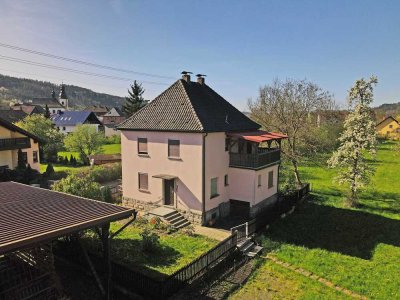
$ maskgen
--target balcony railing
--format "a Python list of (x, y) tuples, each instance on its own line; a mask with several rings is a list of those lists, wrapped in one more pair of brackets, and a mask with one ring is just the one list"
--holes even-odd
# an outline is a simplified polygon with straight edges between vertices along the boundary
[(281, 153), (280, 149), (276, 149), (258, 148), (258, 153), (252, 154), (234, 153), (230, 153), (230, 167), (234, 167), (254, 169), (259, 169), (272, 164), (278, 163), (280, 160), (280, 153)]
[(30, 139), (28, 138), (0, 138), (0, 151), (3, 150), (10, 150), (21, 149), (30, 148), (31, 146)]

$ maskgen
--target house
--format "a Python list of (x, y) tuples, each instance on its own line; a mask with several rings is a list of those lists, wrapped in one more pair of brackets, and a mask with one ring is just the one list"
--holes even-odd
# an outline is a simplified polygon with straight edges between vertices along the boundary
[(46, 105), (47, 106), (50, 112), (50, 114), (54, 114), (62, 112), (68, 110), (69, 105), (69, 101), (65, 90), (65, 86), (63, 83), (60, 87), (59, 97), (57, 100), (54, 89), (52, 92), (51, 97), (49, 97), (33, 98), (29, 100), (24, 102), (25, 105), (35, 106), (39, 106), (43, 108), (44, 109), (46, 109)]
[(5, 110), (0, 110), (0, 118), (1, 118), (11, 123), (15, 123), (22, 120), (26, 117), (28, 116), (28, 114), (21, 110), (14, 110), (9, 109)]
[(25, 113), (27, 115), (40, 114), (44, 115), (46, 110), (39, 105), (32, 105), (20, 104), (16, 104), (16, 105), (9, 107), (14, 111), (21, 111)]
[(0, 168), (4, 168), (15, 169), (18, 165), (18, 155), (22, 155), (25, 163), (30, 165), (32, 169), (39, 171), (40, 169), (39, 145), (40, 139), (28, 132), (14, 125), (10, 122), (0, 117)]
[(116, 107), (112, 107), (107, 113), (103, 115), (103, 123), (105, 130), (105, 135), (106, 137), (119, 134), (119, 132), (117, 129), (117, 125), (123, 122), (126, 118), (125, 114), (120, 109)]
[(384, 119), (376, 125), (376, 129), (378, 136), (385, 138), (396, 139), (400, 139), (400, 124), (394, 117), (390, 116)]
[(98, 131), (102, 131), (103, 127), (101, 123), (93, 112), (85, 111), (65, 111), (51, 116), (51, 120), (60, 131), (61, 132), (67, 134), (73, 132), (76, 128), (77, 125), (88, 124), (94, 127)]
[(196, 82), (192, 82), (187, 73), (147, 105), (118, 126), (121, 134), (123, 204), (142, 210), (148, 211), (160, 206), (166, 206), (178, 211), (191, 221), (202, 224), (208, 224), (220, 217), (225, 217), (231, 212), (239, 212), (248, 216), (255, 216), (259, 210), (277, 201), (278, 187), (278, 170), (280, 162), (280, 141), (288, 136), (281, 134), (259, 131), (260, 125), (251, 120), (208, 86), (200, 75)]
[(85, 107), (83, 111), (86, 111), (93, 112), (102, 123), (103, 121), (103, 116), (110, 110), (107, 106), (97, 105), (93, 105)]

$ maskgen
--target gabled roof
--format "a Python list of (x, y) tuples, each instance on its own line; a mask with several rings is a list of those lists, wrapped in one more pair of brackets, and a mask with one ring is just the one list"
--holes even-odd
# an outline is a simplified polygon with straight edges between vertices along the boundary
[(19, 105), (16, 105), (11, 108), (14, 110), (20, 110), (24, 112), (29, 115), (36, 114), (43, 114), (45, 113), (45, 109), (42, 107), (38, 105), (32, 105), (23, 104)]
[(98, 105), (93, 105), (85, 107), (84, 111), (88, 111), (93, 112), (97, 115), (99, 115), (106, 114), (109, 110), (110, 109), (106, 106)]
[(51, 116), (51, 119), (56, 126), (73, 126), (79, 124), (83, 124), (87, 121), (93, 121), (94, 123), (101, 124), (94, 113), (89, 111), (65, 111)]
[(104, 113), (104, 117), (109, 117), (124, 116), (124, 114), (120, 108), (116, 107), (111, 107), (113, 108), (110, 108), (108, 112), (105, 115)]
[(118, 126), (118, 129), (125, 130), (173, 131), (192, 132), (224, 132), (254, 130), (260, 128), (260, 125), (251, 120), (208, 86), (208, 85), (180, 79), (152, 101)]
[(388, 120), (391, 120), (395, 122), (400, 125), (400, 124), (394, 117), (390, 116), (387, 117), (380, 122), (376, 124), (376, 128), (377, 127)]
[(58, 100), (50, 97), (45, 97), (41, 98), (33, 98), (24, 102), (25, 104), (30, 105), (39, 105), (44, 107), (46, 105), (50, 108), (63, 108), (64, 106), (59, 103)]
[(25, 118), (28, 114), (21, 110), (13, 110), (9, 109), (7, 110), (0, 110), (0, 118), (7, 121), (7, 122), (14, 123), (20, 121)]
[(44, 143), (44, 141), (38, 137), (30, 133), (19, 127), (4, 119), (0, 117), (0, 126), (1, 126), (15, 132), (18, 132), (34, 140), (39, 142)]

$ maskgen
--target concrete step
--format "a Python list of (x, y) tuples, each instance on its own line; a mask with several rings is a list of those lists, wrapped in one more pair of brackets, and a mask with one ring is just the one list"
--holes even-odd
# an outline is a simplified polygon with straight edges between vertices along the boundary
[(252, 238), (247, 238), (245, 239), (239, 243), (237, 245), (238, 249), (241, 251), (249, 245), (254, 244), (254, 242), (250, 239)]
[(189, 222), (187, 220), (183, 218), (183, 219), (180, 220), (174, 223), (170, 223), (175, 227), (178, 227), (180, 225)]
[(263, 247), (256, 245), (255, 245), (246, 253), (244, 254), (251, 258), (256, 256), (257, 255), (262, 251)]
[(180, 224), (181, 225), (175, 226), (175, 225), (173, 226), (177, 229), (180, 229), (190, 225), (191, 223), (190, 222), (186, 220), (185, 222)]
[(172, 211), (174, 212), (171, 212), (167, 214), (164, 216), (163, 217), (164, 219), (168, 220), (177, 216), (180, 215), (177, 211)]
[(251, 243), (247, 243), (245, 247), (241, 248), (240, 251), (245, 254), (256, 245), (255, 244), (254, 242), (249, 242)]
[(172, 225), (173, 224), (182, 220), (186, 220), (182, 215), (178, 214), (179, 215), (172, 217), (174, 218), (168, 219), (168, 223), (169, 221)]

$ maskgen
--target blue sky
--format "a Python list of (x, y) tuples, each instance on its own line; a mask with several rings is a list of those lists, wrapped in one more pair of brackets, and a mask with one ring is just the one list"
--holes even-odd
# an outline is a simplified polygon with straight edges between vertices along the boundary
[[(400, 1), (224, 1), (220, 0), (182, 1), (121, 1), (48, 1), (0, 0), (0, 42), (67, 57), (138, 71), (168, 76), (173, 79), (147, 77), (109, 71), (42, 57), (0, 47), (0, 55), (22, 58), (28, 60), (87, 71), (130, 78), (145, 82), (146, 97), (152, 99), (179, 77), (182, 69), (207, 74), (206, 82), (214, 89), (240, 109), (245, 109), (247, 99), (257, 97), (259, 86), (270, 83), (276, 77), (281, 79), (290, 78), (311, 80), (333, 93), (338, 103), (345, 103), (347, 90), (357, 78), (378, 75), (379, 84), (376, 89), (375, 105), (400, 101)], [(0, 59), (0, 73), (43, 80), (79, 85), (98, 91), (124, 96), (130, 82), (98, 78), (21, 64)], [(163, 84), (151, 84), (146, 82), (155, 82)]]

